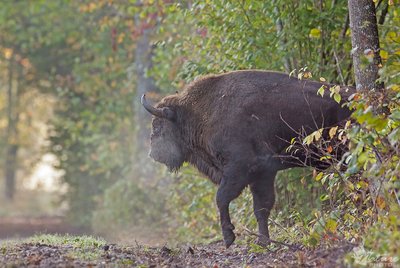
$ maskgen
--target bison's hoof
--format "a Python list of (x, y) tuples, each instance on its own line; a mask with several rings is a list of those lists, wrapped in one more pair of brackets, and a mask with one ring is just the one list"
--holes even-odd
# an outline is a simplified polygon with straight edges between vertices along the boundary
[(232, 229), (228, 229), (228, 228), (223, 230), (223, 236), (226, 248), (229, 248), (231, 246), (235, 239), (235, 235), (233, 231), (231, 231), (233, 230)]

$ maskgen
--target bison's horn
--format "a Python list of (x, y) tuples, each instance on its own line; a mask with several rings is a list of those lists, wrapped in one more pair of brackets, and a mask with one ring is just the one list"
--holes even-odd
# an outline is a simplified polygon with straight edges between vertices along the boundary
[(145, 97), (145, 94), (143, 94), (141, 98), (141, 103), (148, 112), (153, 115), (158, 117), (163, 118), (170, 120), (174, 120), (175, 118), (175, 114), (171, 109), (167, 107), (161, 108), (156, 108), (152, 106), (152, 105), (148, 103)]

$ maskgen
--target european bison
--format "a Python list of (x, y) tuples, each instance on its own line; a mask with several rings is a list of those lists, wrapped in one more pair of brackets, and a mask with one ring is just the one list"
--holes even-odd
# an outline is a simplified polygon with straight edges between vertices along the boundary
[[(150, 156), (155, 160), (164, 164), (172, 171), (177, 171), (185, 161), (190, 163), (219, 186), (216, 197), (225, 244), (227, 248), (235, 241), (234, 228), (229, 215), (229, 205), (232, 200), (239, 196), (242, 190), (249, 185), (253, 196), (254, 213), (257, 219), (261, 243), (267, 244), (269, 240), (268, 218), (275, 201), (274, 192), (274, 179), (277, 171), (296, 166), (292, 161), (286, 161), (288, 154), (285, 149), (289, 146), (288, 141), (297, 136), (296, 132), (301, 129), (309, 133), (323, 127), (332, 126), (349, 117), (351, 111), (341, 106), (328, 96), (322, 97), (317, 94), (317, 90), (324, 84), (308, 80), (302, 81), (283, 73), (255, 70), (246, 70), (206, 76), (191, 83), (183, 92), (165, 97), (154, 107), (148, 103), (143, 95), (141, 101), (145, 109), (153, 115)], [(346, 92), (344, 98), (352, 93)]]

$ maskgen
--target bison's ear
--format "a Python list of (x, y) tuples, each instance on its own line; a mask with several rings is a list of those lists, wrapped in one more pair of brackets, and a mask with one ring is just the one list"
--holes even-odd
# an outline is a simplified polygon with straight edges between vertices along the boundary
[(148, 112), (153, 115), (158, 117), (167, 119), (173, 121), (176, 119), (176, 113), (171, 109), (167, 107), (160, 108), (156, 108), (152, 106), (152, 105), (148, 103), (145, 97), (145, 94), (143, 94), (141, 98), (141, 103)]
[(171, 109), (167, 107), (166, 107), (162, 108), (163, 117), (162, 115), (162, 117), (167, 119), (171, 121), (175, 121), (176, 117), (176, 112)]

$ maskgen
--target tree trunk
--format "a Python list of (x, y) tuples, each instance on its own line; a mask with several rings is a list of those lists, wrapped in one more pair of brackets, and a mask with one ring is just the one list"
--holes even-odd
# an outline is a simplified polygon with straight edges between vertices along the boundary
[(156, 92), (158, 91), (155, 85), (153, 78), (146, 75), (146, 73), (152, 66), (152, 46), (150, 38), (150, 34), (155, 29), (153, 28), (144, 29), (137, 42), (135, 57), (136, 83), (136, 95), (134, 99), (135, 114), (137, 127), (137, 133), (135, 139), (135, 146), (136, 152), (134, 158), (136, 172), (136, 176), (142, 179), (143, 183), (150, 184), (154, 182), (154, 175), (153, 168), (149, 164), (150, 160), (148, 154), (149, 148), (150, 128), (151, 116), (140, 104), (140, 97), (144, 94), (151, 92)]
[[(8, 81), (7, 98), (8, 102), (7, 111), (7, 123), (6, 140), (5, 173), (5, 196), (7, 200), (12, 201), (14, 197), (15, 191), (15, 182), (17, 166), (17, 155), (19, 147), (18, 144), (18, 131), (17, 126), (19, 118), (18, 105), (19, 90), (20, 82), (16, 80), (17, 84), (14, 87), (14, 61), (12, 56), (9, 61), (8, 74)], [(18, 70), (18, 79), (22, 79), (20, 74), (20, 70)]]
[[(368, 90), (383, 91), (384, 87), (383, 83), (376, 82), (379, 77), (378, 71), (381, 65), (380, 49), (376, 14), (375, 5), (373, 0), (348, 0), (350, 24), (352, 44), (353, 62), (356, 85), (357, 90)], [(382, 182), (377, 178), (372, 178), (369, 182), (369, 189), (375, 203), (380, 193)], [(377, 106), (374, 111), (377, 113), (384, 112), (381, 107)], [(375, 98), (373, 94), (370, 93), (370, 99)]]
[(376, 82), (379, 76), (378, 71), (381, 64), (379, 39), (378, 32), (375, 6), (373, 0), (348, 0), (351, 34), (353, 62), (357, 90), (383, 90), (383, 84)]
[[(280, 45), (279, 48), (280, 50), (284, 50), (286, 46), (286, 39), (281, 37), (280, 35), (282, 34), (283, 28), (283, 23), (281, 19), (280, 18), (279, 10), (278, 7), (275, 7), (274, 10), (275, 15), (277, 16), (276, 25), (277, 34), (280, 41)], [(286, 72), (289, 73), (293, 70), (292, 69), (289, 58), (285, 55), (283, 58), (283, 64)]]

